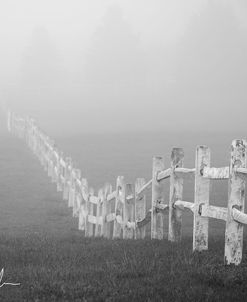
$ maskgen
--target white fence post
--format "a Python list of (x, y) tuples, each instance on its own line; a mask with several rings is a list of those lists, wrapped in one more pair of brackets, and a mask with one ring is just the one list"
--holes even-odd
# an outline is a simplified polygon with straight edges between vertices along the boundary
[(86, 202), (86, 206), (87, 212), (86, 221), (85, 236), (88, 237), (93, 237), (94, 233), (94, 226), (89, 220), (89, 215), (93, 215), (93, 205), (90, 201), (90, 196), (92, 196), (94, 195), (94, 191), (92, 187), (91, 189), (90, 187), (88, 197)]
[(102, 212), (103, 207), (104, 195), (103, 189), (100, 189), (98, 193), (98, 200), (96, 212), (96, 220), (95, 233), (95, 237), (99, 237), (101, 236), (102, 224), (103, 224), (102, 217), (103, 216), (102, 214), (103, 210)]
[(68, 207), (72, 207), (72, 209), (74, 205), (75, 193), (76, 195), (75, 191), (76, 191), (75, 185), (77, 173), (76, 171), (77, 169), (72, 168), (71, 173), (70, 180), (69, 197), (68, 203)]
[(79, 210), (79, 230), (85, 231), (86, 227), (87, 214), (87, 210), (86, 205), (87, 207), (88, 192), (88, 184), (86, 179), (84, 178), (82, 178), (81, 181), (81, 194), (82, 196), (80, 205)]
[(209, 179), (203, 177), (203, 171), (204, 167), (210, 167), (210, 149), (205, 146), (198, 146), (196, 150), (195, 171), (195, 209), (194, 213), (193, 236), (193, 250), (201, 251), (208, 249), (208, 218), (200, 216), (200, 209), (203, 204), (207, 206), (209, 203), (210, 181)]
[(75, 176), (74, 181), (74, 189), (75, 187), (73, 202), (73, 217), (78, 217), (79, 207), (80, 209), (81, 197), (81, 188), (80, 184), (77, 183), (77, 179), (78, 180), (80, 181), (81, 177), (81, 170), (79, 169), (74, 169)]
[(107, 183), (104, 188), (104, 193), (103, 210), (103, 215), (102, 213), (103, 219), (103, 224), (102, 228), (103, 236), (106, 238), (110, 239), (111, 237), (111, 224), (113, 224), (113, 222), (108, 222), (107, 219), (108, 214), (111, 214), (111, 204), (112, 202), (107, 200), (107, 198), (112, 192), (112, 187), (111, 185)]
[(72, 165), (72, 159), (70, 157), (66, 157), (65, 162), (65, 168), (64, 181), (63, 194), (63, 198), (64, 200), (68, 200), (69, 196), (69, 186), (70, 176)]
[(225, 238), (225, 264), (230, 264), (232, 263), (236, 265), (240, 264), (242, 259), (243, 239), (243, 225), (235, 221), (232, 216), (232, 211), (235, 206), (239, 211), (244, 212), (245, 196), (245, 180), (240, 177), (235, 171), (236, 168), (246, 168), (247, 156), (246, 154), (247, 148), (246, 149), (247, 144), (245, 140), (235, 140), (232, 142), (231, 149), (230, 171), (229, 178), (228, 214), (227, 216)]
[(124, 209), (125, 193), (125, 185), (124, 178), (123, 176), (119, 176), (117, 179), (116, 192), (115, 212), (115, 217), (113, 229), (113, 239), (117, 238), (121, 238), (123, 234), (123, 213)]
[(152, 208), (151, 219), (151, 239), (163, 239), (164, 233), (164, 216), (162, 212), (158, 209), (158, 205), (163, 204), (164, 204), (164, 192), (165, 194), (164, 181), (162, 180), (158, 181), (157, 178), (159, 172), (163, 170), (164, 170), (165, 165), (162, 157), (154, 157), (153, 160), (152, 184), (152, 205), (151, 210)]

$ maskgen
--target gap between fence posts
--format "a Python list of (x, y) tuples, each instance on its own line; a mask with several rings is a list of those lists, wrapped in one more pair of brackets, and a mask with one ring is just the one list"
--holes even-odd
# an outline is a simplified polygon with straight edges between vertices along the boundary
[(231, 154), (230, 167), (228, 195), (228, 212), (226, 224), (225, 239), (225, 264), (230, 264), (232, 263), (236, 265), (240, 264), (242, 259), (243, 239), (243, 224), (236, 222), (233, 218), (232, 213), (233, 207), (237, 207), (239, 211), (244, 212), (245, 196), (245, 180), (240, 177), (235, 171), (236, 168), (245, 168), (247, 160), (246, 149), (247, 144), (245, 140), (233, 140), (231, 147)]
[(195, 250), (200, 251), (208, 249), (208, 218), (200, 216), (200, 208), (203, 204), (207, 206), (209, 205), (210, 179), (203, 178), (203, 171), (204, 167), (210, 167), (210, 149), (206, 146), (197, 146), (196, 150), (195, 171), (195, 203), (194, 219), (193, 230), (193, 251)]
[(124, 209), (123, 235), (123, 239), (134, 239), (134, 228), (135, 222), (134, 224), (135, 214), (135, 202), (134, 189), (134, 185), (132, 184), (126, 184), (125, 187), (125, 194)]
[(145, 218), (146, 214), (146, 196), (145, 191), (141, 192), (142, 193), (138, 194), (139, 190), (144, 186), (146, 182), (144, 178), (137, 178), (135, 184), (135, 221), (136, 225), (135, 232), (135, 239), (144, 239), (146, 235), (146, 226), (138, 227), (138, 222), (143, 220)]

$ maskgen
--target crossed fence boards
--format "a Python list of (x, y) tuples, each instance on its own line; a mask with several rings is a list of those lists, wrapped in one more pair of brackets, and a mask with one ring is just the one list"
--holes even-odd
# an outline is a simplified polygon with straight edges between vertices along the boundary
[[(243, 225), (247, 223), (247, 216), (244, 212), (245, 194), (245, 185), (247, 174), (247, 142), (243, 140), (233, 140), (231, 147), (230, 165), (222, 168), (210, 168), (210, 149), (205, 146), (197, 146), (196, 151), (195, 169), (183, 168), (184, 153), (182, 148), (173, 148), (171, 155), (171, 168), (165, 169), (163, 157), (153, 157), (153, 164), (152, 179), (147, 182), (142, 178), (138, 178), (134, 184), (126, 184), (123, 176), (117, 177), (116, 188), (113, 192), (112, 186), (108, 183), (95, 195), (94, 190), (88, 186), (87, 180), (81, 177), (81, 171), (73, 166), (72, 160), (68, 156), (64, 159), (63, 155), (55, 146), (54, 142), (37, 127), (33, 119), (22, 119), (13, 114), (9, 114), (8, 121), (8, 129), (26, 140), (29, 147), (38, 158), (51, 179), (57, 186), (57, 191), (63, 192), (63, 198), (68, 201), (68, 206), (73, 208), (73, 216), (79, 218), (79, 229), (85, 231), (85, 236), (91, 237), (103, 236), (107, 238), (140, 239), (145, 238), (147, 224), (151, 221), (151, 239), (164, 239), (164, 213), (169, 210), (169, 225), (168, 240), (175, 242), (180, 241), (182, 232), (182, 212), (186, 208), (192, 211), (194, 216), (193, 235), (193, 250), (201, 251), (208, 249), (208, 227), (209, 217), (226, 221), (225, 238), (225, 263), (239, 265), (242, 259), (243, 241)], [(210, 205), (209, 200), (209, 191), (210, 181), (215, 179), (228, 179), (228, 204), (227, 208)], [(183, 193), (183, 179), (189, 177), (195, 177), (195, 187), (194, 202), (184, 201), (182, 197)], [(165, 180), (170, 178), (170, 194), (169, 203), (165, 202)], [(151, 186), (152, 196), (151, 210), (146, 209), (147, 189)]]

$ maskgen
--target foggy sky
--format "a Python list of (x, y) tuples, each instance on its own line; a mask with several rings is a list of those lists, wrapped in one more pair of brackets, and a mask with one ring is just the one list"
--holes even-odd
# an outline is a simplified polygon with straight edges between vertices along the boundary
[(187, 131), (217, 130), (226, 131), (244, 129), (246, 125), (247, 34), (247, 6), (244, 1), (171, 0), (167, 1), (159, 0), (152, 1), (146, 0), (75, 0), (71, 1), (45, 0), (41, 1), (27, 0), (10, 0), (0, 4), (0, 101), (15, 110), (25, 115), (32, 115), (45, 130), (54, 133), (124, 131), (168, 130)]

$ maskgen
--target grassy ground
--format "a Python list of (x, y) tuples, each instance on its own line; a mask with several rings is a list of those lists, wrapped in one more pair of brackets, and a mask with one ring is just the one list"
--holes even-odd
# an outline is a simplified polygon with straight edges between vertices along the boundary
[(3, 138), (0, 147), (0, 184), (0, 268), (5, 267), (3, 282), (20, 282), (21, 286), (15, 287), (5, 286), (0, 289), (0, 301), (179, 301), (246, 301), (247, 291), (247, 251), (244, 247), (244, 257), (241, 267), (227, 267), (223, 266), (224, 238), (220, 236), (211, 236), (209, 251), (198, 254), (192, 254), (192, 246), (191, 235), (186, 234), (181, 244), (172, 244), (167, 241), (146, 240), (142, 241), (124, 241), (120, 240), (110, 241), (102, 239), (85, 239), (77, 229), (77, 221), (73, 219), (70, 211), (45, 174), (34, 157), (26, 148), (24, 143), (13, 138)]

